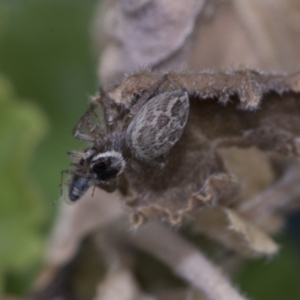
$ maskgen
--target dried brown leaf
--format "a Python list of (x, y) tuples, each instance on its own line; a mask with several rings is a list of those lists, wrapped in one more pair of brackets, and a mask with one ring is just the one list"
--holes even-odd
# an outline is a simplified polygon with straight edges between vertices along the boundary
[(299, 38), (300, 32), (300, 6), (298, 0), (273, 0), (268, 2), (257, 0), (252, 1), (242, 0), (233, 0), (232, 2), (236, 13), (239, 19), (241, 24), (245, 29), (256, 48), (257, 53), (261, 58), (262, 63), (261, 67), (265, 69), (273, 69), (285, 71), (296, 71), (299, 67), (300, 59), (299, 61), (300, 42)]
[[(205, 1), (190, 0), (182, 2), (167, 0), (145, 0), (141, 1), (135, 0), (124, 0), (113, 3), (106, 13), (104, 24), (105, 31), (109, 38), (109, 42), (103, 52), (101, 59), (100, 77), (102, 82), (107, 83), (113, 82), (117, 79), (123, 78), (124, 73), (130, 73), (138, 70), (141, 66), (154, 67), (164, 62), (169, 61), (164, 64), (164, 68), (179, 68), (186, 67), (186, 54), (191, 45), (190, 38), (193, 31), (197, 17), (203, 6)], [(98, 25), (99, 29), (95, 31), (97, 36), (103, 27)]]
[[(167, 156), (168, 162), (165, 168), (159, 169), (139, 161), (133, 161), (129, 162), (123, 178), (124, 185), (123, 194), (131, 197), (126, 200), (126, 204), (131, 207), (134, 213), (132, 220), (134, 224), (138, 226), (145, 220), (161, 216), (168, 219), (171, 223), (175, 224), (181, 221), (184, 215), (203, 205), (215, 205), (227, 193), (225, 188), (219, 189), (212, 184), (214, 192), (210, 191), (201, 196), (206, 183), (216, 176), (229, 176), (216, 150), (234, 146), (244, 148), (256, 146), (264, 151), (272, 151), (288, 156), (300, 156), (299, 150), (300, 120), (298, 110), (298, 94), (294, 92), (290, 81), (295, 75), (261, 73), (247, 70), (221, 72), (213, 71), (205, 71), (197, 73), (181, 73), (169, 72), (167, 78), (160, 86), (159, 93), (176, 89), (185, 88), (190, 96), (190, 115), (185, 129), (181, 138)], [(119, 86), (107, 90), (115, 106), (121, 103), (129, 108), (133, 95), (146, 93), (161, 78), (161, 74), (145, 71), (128, 76)], [(227, 179), (228, 190), (237, 192), (235, 180)], [(237, 195), (230, 191), (226, 198), (234, 200)], [(216, 202), (213, 193), (218, 193)], [(223, 182), (223, 187), (227, 184)]]
[(242, 203), (237, 207), (237, 211), (245, 218), (252, 221), (253, 224), (256, 224), (260, 227), (271, 233), (278, 231), (283, 225), (283, 216), (288, 212), (300, 208), (300, 189), (299, 185), (300, 179), (300, 170), (298, 161), (290, 161), (285, 171), (281, 177), (267, 189), (246, 202)]
[(253, 147), (244, 149), (235, 147), (231, 148), (224, 148), (219, 150), (220, 155), (221, 155), (227, 169), (236, 176), (237, 180), (241, 185), (241, 197), (243, 200), (243, 202), (248, 200), (264, 190), (274, 181), (275, 177), (272, 169), (267, 155), (262, 151), (258, 149)]
[(248, 32), (239, 19), (239, 16), (235, 10), (232, 1), (219, 1), (220, 4), (214, 9), (214, 13), (211, 19), (207, 22), (200, 23), (195, 29), (192, 51), (188, 58), (189, 60), (189, 68), (194, 69), (221, 68), (229, 68), (227, 67), (239, 68), (243, 66), (250, 68), (262, 68), (264, 62), (257, 50), (256, 46)]
[(105, 255), (99, 250), (91, 237), (84, 237), (75, 255), (68, 260), (59, 265), (54, 265), (55, 262), (51, 262), (47, 265), (43, 266), (42, 272), (39, 274), (38, 279), (26, 299), (35, 300), (51, 300), (60, 298), (65, 299), (91, 299), (95, 294), (97, 284), (103, 277), (107, 268), (106, 267)]
[[(262, 98), (266, 93), (275, 92), (281, 94), (292, 91), (297, 92), (299, 73), (290, 74), (278, 73), (268, 73), (251, 70), (237, 70), (229, 69), (224, 71), (210, 70), (191, 72), (179, 72), (169, 71), (167, 79), (160, 89), (161, 92), (183, 88), (187, 90), (190, 96), (200, 99), (217, 99), (220, 104), (227, 105), (232, 96), (237, 96), (240, 102), (238, 108), (249, 110), (257, 108), (261, 103)], [(130, 103), (134, 93), (143, 93), (157, 82), (162, 77), (161, 73), (143, 70), (143, 71), (133, 74), (125, 78), (121, 84), (108, 90), (109, 94), (116, 103), (122, 102), (127, 105)]]
[(142, 295), (137, 283), (131, 271), (127, 269), (111, 269), (108, 273), (104, 279), (97, 287), (97, 295), (92, 299), (97, 300), (155, 300), (155, 298), (150, 296)]
[(132, 241), (134, 245), (146, 251), (166, 264), (177, 274), (196, 288), (200, 290), (207, 299), (230, 300), (246, 300), (238, 291), (233, 288), (222, 274), (218, 267), (208, 260), (201, 252), (188, 242), (177, 234), (158, 223), (153, 222), (141, 227)]
[(300, 49), (299, 30), (299, 20), (300, 8), (297, 0), (273, 0), (268, 2), (257, 0), (252, 1), (242, 0), (230, 0), (228, 1), (219, 1), (220, 5), (215, 10), (210, 22), (200, 22), (195, 29), (192, 52), (189, 58), (189, 68), (203, 69), (208, 68), (226, 68), (230, 67), (239, 68), (242, 66), (253, 69), (262, 69), (260, 70), (291, 72), (297, 70), (300, 62), (298, 53)]
[(113, 194), (108, 194), (101, 190), (95, 191), (95, 195), (92, 196), (93, 192), (91, 189), (89, 194), (88, 192), (82, 200), (74, 205), (68, 205), (63, 202), (52, 233), (48, 241), (46, 260), (49, 265), (62, 265), (71, 260), (76, 253), (83, 238), (96, 229), (105, 226), (116, 219), (121, 216), (121, 209), (118, 196)]
[[(247, 70), (237, 71), (230, 70), (226, 72), (212, 71), (197, 73), (170, 73), (169, 80), (159, 92), (185, 87), (189, 92), (192, 109), (186, 130), (178, 144), (170, 153), (168, 167), (163, 171), (138, 163), (129, 167), (125, 176), (119, 181), (119, 188), (126, 198), (127, 205), (134, 211), (134, 223), (138, 225), (147, 218), (162, 217), (174, 223), (180, 222), (183, 216), (200, 207), (205, 206), (202, 212), (220, 210), (216, 215), (221, 215), (214, 226), (226, 235), (215, 237), (241, 254), (252, 257), (272, 253), (277, 246), (260, 231), (248, 223), (255, 222), (270, 233), (282, 225), (283, 215), (286, 211), (283, 206), (291, 209), (290, 203), (298, 196), (296, 177), (288, 183), (272, 187), (256, 199), (249, 202), (254, 205), (242, 206), (245, 199), (239, 198), (237, 182), (227, 171), (216, 150), (226, 147), (257, 147), (265, 151), (273, 151), (292, 156), (299, 156), (299, 121), (298, 106), (300, 86), (299, 73), (291, 75), (271, 74)], [(109, 2), (107, 13), (98, 18), (104, 21), (107, 37), (103, 45), (104, 49), (99, 68), (102, 83), (111, 85), (124, 78), (124, 73), (133, 73), (146, 66), (155, 69), (202, 68), (244, 66), (287, 71), (299, 67), (299, 3), (295, 0), (274, 0), (267, 4), (256, 1), (204, 1), (191, 0), (182, 2), (167, 0), (117, 0)], [(165, 229), (141, 231), (133, 243), (161, 259), (186, 280), (202, 289), (214, 299), (228, 299), (227, 291), (233, 295), (230, 299), (243, 299), (208, 262), (208, 269), (216, 275), (217, 281), (211, 281), (211, 276), (202, 273), (202, 264), (206, 267), (206, 260), (199, 257), (196, 250), (179, 237), (165, 236)], [(73, 257), (82, 239), (95, 230), (103, 227), (122, 214), (114, 196), (105, 196), (106, 203), (89, 205), (87, 199), (83, 199), (73, 208), (62, 212), (49, 247), (48, 260), (51, 264), (65, 264)], [(126, 78), (118, 87), (108, 90), (115, 103), (123, 102), (127, 106), (135, 93), (141, 94), (157, 81), (161, 75), (148, 72), (141, 72)], [(131, 293), (121, 294), (133, 296), (136, 290), (134, 280), (117, 280), (118, 276), (108, 277), (101, 291), (109, 292), (110, 288), (131, 289)], [(241, 211), (248, 224), (232, 210), (209, 207), (221, 203)], [(100, 37), (103, 24), (97, 25), (94, 36)], [(126, 235), (128, 226), (124, 226), (122, 237)], [(286, 192), (289, 198), (288, 204), (284, 199)], [(219, 292), (224, 285), (226, 292)], [(260, 206), (259, 200), (266, 204)], [(192, 251), (192, 257), (187, 256)]]
[(204, 209), (198, 212), (196, 221), (193, 225), (196, 230), (209, 237), (221, 243), (225, 246), (235, 251), (240, 255), (247, 258), (254, 258), (266, 255), (274, 255), (278, 250), (278, 246), (267, 234), (244, 219), (232, 210), (227, 208), (216, 207)]
[[(157, 299), (158, 300), (184, 300), (188, 299), (195, 300), (197, 300), (192, 297), (190, 297), (191, 293), (189, 291), (181, 289), (177, 289), (173, 290), (167, 290), (156, 295)], [(196, 299), (199, 300), (201, 299)]]
[[(169, 5), (168, 17), (163, 21), (159, 18), (163, 15), (153, 13), (150, 19), (139, 17), (149, 9), (159, 8), (160, 12), (167, 2), (145, 1), (139, 2), (133, 1), (116, 1), (112, 3), (104, 23), (114, 26), (105, 26), (108, 37), (105, 52), (109, 57), (103, 56), (100, 71), (106, 83), (115, 83), (117, 78), (122, 78), (124, 73), (130, 73), (145, 65), (157, 68), (164, 68), (163, 60), (172, 55), (176, 39), (183, 37), (182, 33), (187, 29), (195, 34), (189, 39), (191, 43), (188, 51), (180, 51), (183, 55), (174, 65), (189, 62), (190, 67), (210, 67), (250, 65), (254, 67), (265, 67), (272, 70), (276, 67), (288, 69), (292, 65), (283, 58), (284, 47), (278, 47), (274, 43), (289, 44), (290, 53), (298, 53), (298, 44), (294, 34), (297, 22), (295, 17), (292, 22), (284, 18), (278, 7), (296, 16), (300, 8), (292, 1), (274, 1), (267, 6), (256, 1), (252, 3), (233, 1), (207, 1), (206, 5), (198, 4), (198, 8), (190, 19), (183, 22), (179, 17), (177, 25), (182, 26), (177, 37), (169, 36), (170, 40), (159, 41), (160, 34), (168, 35), (169, 17), (174, 16), (180, 4)], [(203, 99), (218, 98), (219, 103), (227, 104), (227, 111), (203, 103), (197, 107), (193, 117), (193, 138), (201, 139), (198, 148), (206, 148), (201, 155), (193, 157), (195, 161), (211, 159), (211, 166), (206, 165), (200, 175), (212, 167), (208, 173), (221, 173), (226, 171), (216, 154), (202, 154), (211, 150), (208, 140), (215, 139), (215, 148), (236, 146), (241, 147), (255, 146), (265, 151), (276, 151), (284, 155), (299, 156), (297, 117), (293, 118), (292, 126), (288, 121), (289, 117), (296, 114), (297, 106), (293, 99), (284, 93), (286, 110), (282, 110), (279, 95), (265, 96), (271, 91), (281, 94), (291, 90), (295, 92), (299, 90), (299, 74), (289, 76), (277, 74), (269, 74), (245, 70), (221, 72), (212, 71), (193, 74), (184, 74), (183, 79), (175, 73), (169, 74), (169, 81), (161, 91), (183, 87), (188, 89), (192, 97)], [(130, 191), (131, 196), (126, 203), (132, 207), (139, 207), (134, 216), (135, 224), (140, 224), (142, 219), (161, 215), (176, 223), (181, 219), (177, 212), (189, 211), (192, 202), (176, 204), (176, 200), (161, 200), (164, 196), (156, 194), (145, 201), (146, 192), (136, 191), (134, 186)], [(154, 74), (144, 72), (127, 77), (118, 88), (110, 91), (113, 99), (117, 102), (129, 103), (134, 93), (142, 93), (158, 79)], [(234, 108), (256, 110), (255, 114), (245, 114), (239, 111), (234, 111), (231, 101), (234, 94), (241, 101), (235, 104)], [(278, 35), (278, 26), (271, 21), (268, 7), (283, 21)], [(168, 193), (187, 198), (182, 193), (168, 189)], [(197, 192), (201, 189), (209, 174), (197, 185)], [(192, 167), (192, 154), (184, 171)], [(181, 46), (188, 44), (186, 37), (180, 41)], [(188, 11), (192, 6), (192, 1), (186, 4)], [(195, 122), (197, 113), (203, 120)], [(190, 139), (183, 138), (183, 143), (190, 143)], [(97, 27), (96, 36), (100, 34), (101, 28)], [(298, 56), (292, 55), (295, 64)], [(193, 22), (198, 13), (198, 23)], [(135, 41), (143, 39), (143, 45)], [(151, 25), (151, 30), (143, 31)], [(144, 180), (138, 180), (139, 184), (143, 184)], [(273, 41), (268, 36), (276, 37)], [(159, 28), (151, 22), (159, 24)], [(223, 126), (215, 126), (221, 122)], [(162, 60), (160, 55), (166, 55)], [(156, 177), (153, 181), (162, 179)], [(193, 187), (188, 194), (193, 193)], [(157, 41), (152, 42), (153, 36)], [(223, 34), (225, 27), (227, 34)]]

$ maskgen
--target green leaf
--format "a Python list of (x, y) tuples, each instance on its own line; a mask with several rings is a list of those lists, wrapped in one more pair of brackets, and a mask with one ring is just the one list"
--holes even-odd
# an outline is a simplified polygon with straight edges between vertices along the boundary
[[(1, 97), (7, 102), (1, 104), (0, 109), (5, 106), (7, 120), (2, 119), (0, 127), (1, 140), (6, 140), (5, 145), (1, 142), (0, 167), (6, 165), (6, 157), (13, 157), (12, 151), (16, 151), (14, 158), (8, 163), (21, 171), (12, 175), (7, 175), (5, 185), (10, 186), (11, 182), (18, 181), (21, 187), (19, 190), (25, 190), (33, 196), (20, 198), (17, 190), (10, 188), (10, 192), (6, 191), (7, 197), (15, 199), (18, 205), (11, 201), (11, 207), (6, 203), (5, 210), (11, 212), (12, 222), (0, 223), (0, 230), (18, 222), (17, 227), (11, 229), (14, 235), (18, 235), (18, 228), (23, 227), (20, 231), (19, 244), (14, 244), (14, 248), (28, 256), (30, 251), (34, 252), (36, 248), (40, 248), (40, 241), (39, 232), (45, 239), (51, 221), (56, 211), (57, 205), (52, 206), (53, 201), (59, 198), (60, 171), (68, 167), (69, 159), (66, 154), (67, 150), (76, 149), (84, 145), (74, 139), (71, 133), (72, 128), (88, 105), (88, 95), (93, 94), (97, 88), (96, 70), (97, 64), (93, 59), (90, 34), (91, 22), (97, 0), (25, 0), (0, 0), (0, 71), (10, 79), (17, 94), (22, 98), (14, 102), (13, 90), (6, 84), (5, 92), (1, 87), (1, 93), (6, 93), (10, 96)], [(13, 274), (7, 271), (14, 269), (5, 265), (5, 272), (7, 281), (5, 287), (11, 294), (16, 293), (20, 294), (30, 286), (30, 282), (34, 272), (32, 268), (20, 267)], [(43, 126), (37, 126), (40, 113), (36, 107), (40, 107), (46, 116), (49, 123), (49, 132), (35, 150), (38, 137), (36, 132), (36, 140), (31, 140), (34, 136), (33, 130), (43, 130)], [(4, 274), (1, 263), (6, 259), (1, 255), (7, 255), (7, 251), (0, 251), (0, 274)], [(21, 261), (26, 261), (20, 252), (12, 264), (21, 265)], [(32, 247), (23, 250), (21, 246), (23, 236), (25, 241), (31, 241), (26, 245)], [(24, 138), (21, 151), (17, 151), (15, 145)], [(42, 254), (42, 249), (36, 256), (35, 263), (36, 267)], [(21, 119), (30, 127), (22, 132), (25, 125), (20, 126)], [(10, 123), (12, 134), (5, 129), (6, 123)], [(44, 197), (37, 196), (41, 192), (36, 188), (40, 186)], [(23, 99), (30, 99), (31, 105), (25, 103)], [(31, 238), (22, 231), (32, 232)], [(26, 155), (32, 156), (27, 158), (27, 166), (22, 161), (26, 159)], [(4, 185), (4, 180), (2, 175), (0, 185)], [(6, 242), (7, 245), (15, 240), (14, 236), (11, 241)], [(27, 204), (29, 197), (32, 204)], [(10, 122), (14, 118), (19, 121)], [(13, 111), (12, 116), (7, 115)], [(27, 182), (21, 180), (25, 177)], [(34, 176), (35, 181), (29, 176)], [(37, 238), (36, 244), (33, 238)], [(17, 255), (11, 253), (11, 257)], [(24, 218), (25, 212), (28, 217)]]
[(35, 106), (23, 101), (21, 102), (16, 99), (12, 87), (4, 77), (0, 76), (0, 186), (0, 264), (1, 268), (0, 273), (0, 286), (4, 287), (5, 275), (12, 272), (17, 272), (32, 265), (40, 255), (42, 244), (42, 237), (40, 231), (41, 226), (45, 217), (45, 210), (41, 193), (29, 171), (29, 166), (30, 162), (33, 158), (35, 149), (38, 143), (45, 134), (47, 126), (44, 116)]
[(29, 99), (40, 107), (47, 116), (50, 126), (50, 130), (45, 140), (41, 143), (34, 159), (32, 167), (42, 187), (46, 197), (45, 201), (49, 206), (48, 222), (55, 211), (50, 204), (59, 198), (60, 190), (58, 186), (60, 182), (60, 171), (68, 166), (69, 162), (66, 152), (72, 149), (80, 148), (84, 145), (75, 140), (71, 133), (74, 125), (88, 105), (89, 96), (97, 90), (96, 70), (97, 64), (93, 59), (90, 34), (91, 22), (94, 11), (95, 0), (25, 0), (2, 0), (2, 7), (3, 21), (2, 40), (0, 40), (0, 69), (12, 82), (18, 94), (23, 98)]
[(300, 289), (299, 280), (300, 276), (299, 259), (299, 251), (296, 246), (292, 242), (285, 238), (278, 242), (281, 247), (281, 249), (277, 255), (271, 259), (265, 260), (249, 261), (245, 263), (239, 277), (240, 286), (240, 290), (244, 292), (250, 299), (261, 300), (283, 300), (281, 299), (287, 300), (300, 299)]

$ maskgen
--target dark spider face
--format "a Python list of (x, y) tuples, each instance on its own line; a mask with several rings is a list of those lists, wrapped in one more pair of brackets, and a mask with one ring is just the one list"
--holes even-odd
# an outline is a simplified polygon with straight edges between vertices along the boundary
[(112, 150), (101, 153), (97, 153), (97, 149), (93, 147), (87, 149), (83, 152), (72, 151), (68, 153), (72, 159), (77, 168), (73, 173), (74, 174), (70, 182), (68, 190), (68, 199), (73, 202), (81, 198), (86, 193), (90, 186), (96, 186), (108, 192), (113, 192), (117, 187), (115, 178), (125, 170), (126, 163), (121, 152)]
[(101, 153), (94, 156), (91, 161), (90, 168), (90, 172), (95, 179), (98, 180), (103, 181), (107, 181), (113, 178), (114, 178), (122, 172), (125, 168), (126, 163), (121, 153), (116, 151), (106, 151), (108, 152)]

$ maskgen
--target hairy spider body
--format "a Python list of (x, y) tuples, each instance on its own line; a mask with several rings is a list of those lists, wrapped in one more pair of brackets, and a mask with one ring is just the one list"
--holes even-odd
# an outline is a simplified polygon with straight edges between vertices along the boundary
[[(189, 112), (189, 100), (188, 93), (183, 89), (162, 93), (158, 92), (159, 86), (164, 82), (164, 78), (147, 91), (139, 99), (133, 99), (127, 108), (123, 103), (117, 104), (102, 92), (94, 99), (92, 104), (76, 125), (73, 132), (75, 137), (93, 143), (91, 147), (82, 152), (78, 151), (68, 152), (76, 169), (68, 172), (74, 175), (69, 188), (69, 196), (72, 201), (79, 199), (87, 190), (90, 185), (97, 186), (109, 192), (116, 190), (119, 175), (123, 173), (126, 168), (127, 161), (132, 159), (143, 162), (149, 165), (161, 167), (165, 164), (160, 164), (156, 160), (166, 156), (181, 136), (187, 121)], [(102, 128), (100, 124), (91, 119), (98, 105), (103, 106), (106, 130)]]
[(187, 121), (189, 110), (189, 100), (187, 92), (184, 90), (174, 90), (176, 91), (163, 93), (153, 98), (145, 104), (131, 122), (126, 132), (126, 143), (136, 157), (146, 161), (150, 161), (167, 153), (175, 144), (179, 140)]
[[(124, 203), (131, 211), (131, 221), (136, 227), (146, 221), (157, 217), (176, 225), (185, 217), (190, 218), (198, 208), (212, 205), (234, 203), (239, 196), (240, 186), (227, 169), (219, 149), (235, 146), (242, 148), (257, 146), (261, 150), (299, 157), (299, 131), (297, 110), (294, 97), (288, 97), (282, 110), (283, 92), (298, 91), (297, 76), (260, 73), (246, 70), (238, 71), (214, 72), (210, 71), (180, 73), (171, 71), (166, 75), (145, 70), (125, 77), (123, 81), (95, 97), (87, 111), (78, 122), (73, 131), (75, 137), (89, 142), (91, 146), (84, 151), (71, 152), (72, 164), (75, 168), (66, 172), (73, 176), (74, 183), (68, 187), (72, 189), (82, 181), (110, 192), (116, 189), (122, 194)], [(105, 128), (94, 117), (96, 110), (99, 106), (103, 107)], [(277, 116), (281, 116), (281, 122), (277, 123)], [(75, 175), (85, 178), (80, 181)]]

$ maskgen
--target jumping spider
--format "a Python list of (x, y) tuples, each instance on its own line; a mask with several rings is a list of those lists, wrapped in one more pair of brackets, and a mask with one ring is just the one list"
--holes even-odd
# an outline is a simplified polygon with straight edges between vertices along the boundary
[[(92, 146), (82, 151), (71, 151), (67, 154), (71, 157), (75, 170), (68, 170), (64, 171), (73, 175), (69, 187), (69, 200), (75, 201), (82, 197), (90, 186), (97, 186), (109, 192), (116, 190), (118, 176), (126, 170), (126, 165), (133, 159), (154, 166), (165, 167), (158, 160), (169, 152), (181, 136), (186, 124), (189, 113), (189, 99), (187, 91), (183, 89), (159, 93), (159, 88), (166, 79), (166, 74), (155, 84), (141, 95), (137, 94), (127, 107), (122, 102), (118, 104), (102, 91), (94, 98), (89, 108), (76, 125), (73, 131), (74, 137), (92, 143)], [(104, 109), (105, 129), (100, 126), (100, 122), (93, 120), (95, 109), (100, 106)]]

